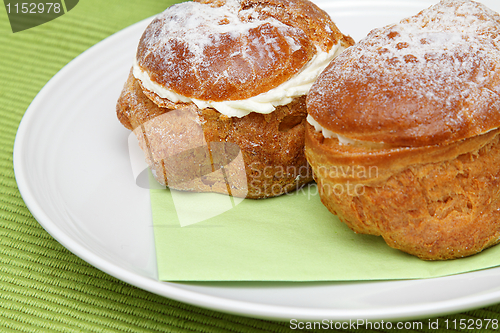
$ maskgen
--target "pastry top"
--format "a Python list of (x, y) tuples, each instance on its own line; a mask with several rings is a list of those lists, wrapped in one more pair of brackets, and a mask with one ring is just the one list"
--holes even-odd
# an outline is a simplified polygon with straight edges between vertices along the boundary
[(500, 126), (500, 65), (500, 15), (476, 2), (465, 0), (444, 0), (436, 5), (398, 23), (374, 30), (357, 44), (343, 52), (325, 69), (309, 92), (307, 103), (309, 115), (326, 130), (350, 139), (373, 143), (383, 143), (390, 146), (415, 147), (454, 142), (488, 132)]
[(148, 74), (151, 81), (181, 96), (202, 100), (218, 101), (241, 100), (260, 94), (278, 86), (296, 74), (320, 51), (327, 52), (339, 44), (352, 45), (352, 39), (343, 36), (325, 12), (307, 0), (202, 0), (182, 3), (170, 7), (153, 20), (142, 35), (136, 55), (136, 66)]

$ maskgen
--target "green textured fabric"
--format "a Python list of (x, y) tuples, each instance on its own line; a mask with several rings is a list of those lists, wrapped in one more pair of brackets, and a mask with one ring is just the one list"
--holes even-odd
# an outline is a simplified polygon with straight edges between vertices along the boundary
[[(86, 49), (115, 32), (140, 20), (163, 10), (173, 2), (156, 0), (143, 1), (95, 0), (81, 0), (70, 12), (50, 22), (15, 34), (11, 31), (5, 7), (1, 5), (0, 14), (0, 332), (18, 331), (27, 332), (252, 332), (291, 332), (289, 323), (273, 322), (219, 313), (174, 301), (142, 290), (120, 281), (96, 269), (69, 252), (44, 231), (25, 206), (16, 185), (13, 169), (13, 146), (16, 132), (21, 118), (32, 100), (45, 83), (66, 64)], [(440, 318), (455, 319), (500, 318), (500, 304), (482, 309)], [(424, 326), (421, 332), (437, 332)], [(343, 332), (350, 332), (355, 330), (347, 329)]]

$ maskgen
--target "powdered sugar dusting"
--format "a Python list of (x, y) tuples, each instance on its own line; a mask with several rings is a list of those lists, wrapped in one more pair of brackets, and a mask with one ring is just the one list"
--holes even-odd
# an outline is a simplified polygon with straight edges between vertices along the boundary
[[(251, 29), (255, 29), (264, 22), (256, 18), (256, 13), (250, 10), (245, 10), (239, 11), (240, 7), (239, 3), (235, 0), (228, 0), (224, 6), (218, 7), (213, 7), (209, 5), (196, 2), (187, 2), (177, 5), (171, 7), (159, 15), (152, 28), (147, 31), (151, 33), (146, 39), (146, 55), (153, 50), (157, 50), (160, 44), (164, 55), (171, 50), (169, 41), (174, 40), (185, 43), (188, 47), (188, 51), (196, 57), (195, 61), (198, 62), (202, 61), (206, 47), (218, 42), (227, 35), (230, 38), (239, 38), (241, 34), (247, 33)], [(241, 19), (243, 18), (249, 20), (246, 24), (242, 24)], [(273, 40), (267, 40), (266, 43), (272, 44)], [(277, 21), (272, 23), (280, 24)]]
[[(265, 78), (284, 65), (289, 65), (282, 59), (289, 59), (293, 56), (298, 59), (303, 58), (302, 63), (307, 63), (315, 49), (302, 31), (287, 25), (269, 16), (264, 17), (251, 8), (243, 8), (239, 0), (228, 0), (223, 4), (204, 4), (196, 2), (186, 2), (172, 6), (157, 17), (144, 33), (137, 54), (137, 63), (151, 75), (151, 79), (171, 89), (185, 93), (189, 97), (201, 98), (209, 92), (217, 101), (217, 94), (224, 100), (224, 93), (241, 85), (254, 83), (261, 79), (256, 73)], [(225, 87), (223, 91), (214, 90), (215, 86)]]
[(330, 130), (359, 140), (392, 142), (404, 145), (419, 145), (439, 141), (455, 140), (485, 132), (491, 129), (491, 122), (484, 119), (498, 118), (494, 126), (500, 126), (500, 77), (497, 67), (500, 62), (500, 16), (495, 12), (476, 2), (465, 0), (445, 0), (434, 6), (396, 24), (374, 30), (364, 39), (338, 57), (319, 79), (313, 93), (309, 97), (309, 103), (319, 110), (312, 113), (314, 118)]

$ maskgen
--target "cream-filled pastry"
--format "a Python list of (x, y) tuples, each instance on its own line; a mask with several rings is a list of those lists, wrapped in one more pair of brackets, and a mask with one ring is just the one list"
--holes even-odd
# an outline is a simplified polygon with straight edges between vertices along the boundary
[[(325, 12), (307, 0), (228, 0), (224, 1), (199, 1), (180, 3), (169, 8), (153, 20), (141, 37), (134, 64), (117, 104), (117, 115), (122, 124), (136, 133), (147, 160), (158, 182), (178, 190), (224, 193), (240, 197), (261, 198), (276, 196), (300, 187), (312, 180), (312, 174), (304, 154), (304, 141), (306, 118), (305, 98), (314, 81), (327, 65), (346, 48), (354, 44), (351, 38), (342, 34)], [(239, 155), (244, 163), (233, 163)], [(195, 140), (189, 145), (181, 140)], [(183, 168), (183, 173), (176, 172), (176, 168)]]
[(500, 96), (500, 39), (500, 15), (477, 2), (465, 0), (445, 0), (396, 24), (373, 30), (368, 36), (333, 60), (314, 84), (306, 100), (310, 119), (306, 132), (306, 156), (313, 169), (322, 201), (326, 207), (356, 232), (383, 236), (388, 245), (424, 259), (433, 260), (459, 258), (477, 253), (500, 242)]

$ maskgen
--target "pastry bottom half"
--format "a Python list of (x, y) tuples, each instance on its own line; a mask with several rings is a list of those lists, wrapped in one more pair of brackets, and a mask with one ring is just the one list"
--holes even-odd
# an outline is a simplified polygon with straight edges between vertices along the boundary
[(498, 243), (500, 239), (500, 131), (496, 130), (479, 136), (451, 144), (424, 147), (386, 148), (371, 149), (367, 147), (352, 145), (340, 145), (337, 139), (326, 139), (311, 126), (307, 124), (306, 137), (306, 156), (312, 167), (323, 204), (344, 223), (357, 233), (380, 235), (388, 245), (426, 260), (442, 260), (470, 256)]
[(117, 115), (122, 124), (136, 134), (147, 161), (157, 181), (174, 189), (197, 192), (214, 192), (255, 199), (277, 196), (297, 189), (313, 180), (312, 171), (305, 157), (304, 150), (306, 115), (305, 96), (297, 98), (287, 105), (277, 107), (275, 111), (266, 115), (253, 112), (241, 118), (228, 117), (211, 108), (199, 109), (193, 104), (184, 104), (180, 103), (168, 108), (159, 106), (146, 96), (139, 82), (130, 74), (117, 104)]

